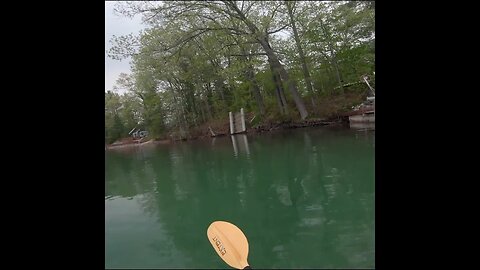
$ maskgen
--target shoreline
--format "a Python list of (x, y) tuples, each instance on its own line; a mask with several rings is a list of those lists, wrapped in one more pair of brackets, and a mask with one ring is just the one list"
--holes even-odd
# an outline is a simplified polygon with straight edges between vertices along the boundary
[[(345, 124), (345, 120), (341, 118), (332, 120), (318, 119), (312, 119), (301, 121), (284, 121), (280, 122), (268, 123), (249, 128), (246, 132), (241, 134), (247, 134), (258, 135), (274, 131), (294, 129), (309, 127), (322, 126), (329, 126), (340, 125)], [(186, 142), (201, 139), (221, 137), (227, 136), (231, 134), (227, 134), (223, 133), (215, 136), (209, 135), (201, 135), (183, 139), (167, 139), (159, 140), (151, 139), (144, 142), (139, 142), (142, 140), (128, 140), (125, 142), (118, 142), (111, 144), (105, 144), (105, 150), (132, 147), (163, 144), (172, 144)]]

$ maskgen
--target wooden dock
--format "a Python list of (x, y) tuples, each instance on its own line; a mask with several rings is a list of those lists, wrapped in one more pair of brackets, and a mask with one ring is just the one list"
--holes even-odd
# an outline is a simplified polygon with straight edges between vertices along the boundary
[(240, 111), (241, 112), (229, 112), (230, 126), (230, 133), (231, 135), (235, 134), (244, 133), (246, 132), (245, 117), (244, 111), (242, 107)]

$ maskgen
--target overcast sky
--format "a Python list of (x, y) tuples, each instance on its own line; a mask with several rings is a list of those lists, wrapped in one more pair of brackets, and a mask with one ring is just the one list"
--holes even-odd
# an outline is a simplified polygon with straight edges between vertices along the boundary
[[(105, 1), (105, 51), (107, 50), (112, 46), (109, 42), (110, 38), (114, 35), (118, 36), (125, 35), (132, 33), (136, 35), (145, 26), (141, 24), (141, 16), (136, 16), (131, 19), (114, 15), (113, 10), (115, 1)], [(105, 52), (105, 90), (111, 90), (120, 73), (130, 73), (130, 59), (125, 59), (121, 61), (111, 59), (107, 57), (107, 53)], [(119, 91), (119, 93), (123, 93), (125, 91)]]

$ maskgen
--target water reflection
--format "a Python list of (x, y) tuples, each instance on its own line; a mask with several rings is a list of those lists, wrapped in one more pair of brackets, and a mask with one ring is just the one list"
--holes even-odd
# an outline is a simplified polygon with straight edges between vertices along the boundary
[(230, 135), (232, 142), (234, 154), (235, 157), (238, 157), (239, 153), (244, 153), (248, 159), (249, 155), (250, 157), (250, 152), (247, 135), (245, 134), (238, 134), (234, 135)]
[[(217, 258), (205, 238), (205, 230), (213, 220), (228, 220), (240, 226), (248, 236), (251, 250), (249, 260), (256, 268), (321, 268), (374, 267), (374, 182), (372, 136), (367, 143), (364, 139), (355, 138), (354, 133), (342, 131), (305, 130), (299, 131), (249, 137), (244, 134), (220, 138), (210, 141), (156, 147), (142, 153), (109, 153), (106, 159), (106, 188), (105, 199), (112, 203), (124, 198), (135, 198), (122, 204), (137, 204), (143, 213), (152, 218), (141, 222), (132, 220), (128, 230), (135, 230), (137, 234), (143, 235), (140, 224), (164, 240), (152, 240), (146, 249), (157, 252), (156, 258), (130, 258), (131, 267), (225, 268), (224, 263)], [(107, 253), (106, 261), (113, 267), (122, 267), (121, 262), (113, 260), (129, 250), (126, 245), (122, 251)], [(123, 239), (128, 232), (120, 230), (107, 234), (112, 238)], [(114, 226), (116, 218), (113, 212), (106, 221)], [(168, 245), (176, 252), (164, 252)], [(107, 245), (106, 249), (116, 249)]]

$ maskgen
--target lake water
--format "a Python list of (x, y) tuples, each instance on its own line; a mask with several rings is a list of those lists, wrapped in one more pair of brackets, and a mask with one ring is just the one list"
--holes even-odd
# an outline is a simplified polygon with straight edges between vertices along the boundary
[(249, 262), (253, 268), (375, 268), (375, 131), (355, 130), (342, 127), (315, 127), (257, 135), (238, 135), (166, 145), (160, 145), (105, 151), (105, 268), (178, 268), (229, 269), (212, 248), (206, 236), (206, 231), (211, 222), (219, 219), (234, 223), (246, 234), (249, 244)]

